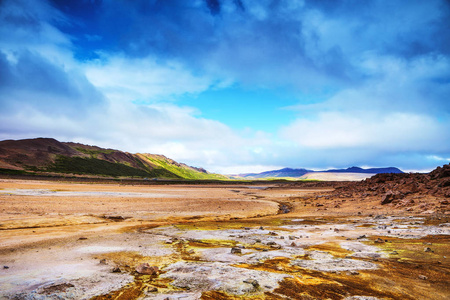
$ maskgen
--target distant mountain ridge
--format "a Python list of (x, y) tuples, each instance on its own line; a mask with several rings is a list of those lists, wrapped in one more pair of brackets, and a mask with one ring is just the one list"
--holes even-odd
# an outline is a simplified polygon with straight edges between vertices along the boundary
[(267, 171), (259, 173), (248, 173), (236, 175), (239, 177), (246, 178), (278, 178), (301, 177), (307, 174), (316, 173), (345, 173), (368, 174), (393, 173), (405, 173), (399, 169), (395, 167), (374, 168), (370, 168), (366, 169), (358, 167), (353, 166), (346, 169), (334, 169), (319, 171), (310, 170), (302, 168), (297, 169), (289, 168), (284, 168), (279, 170), (275, 170)]
[(86, 175), (94, 175), (120, 177), (132, 177), (178, 179), (228, 179), (224, 175), (208, 173), (205, 169), (193, 167), (175, 161), (162, 155), (143, 153), (134, 154), (113, 149), (107, 149), (99, 147), (70, 142), (60, 142), (51, 138), (37, 138), (35, 139), (11, 140), (0, 141), (0, 172), (5, 173), (38, 173), (56, 173)]
[(366, 169), (358, 167), (353, 166), (346, 169), (334, 169), (323, 171), (321, 172), (330, 172), (339, 173), (343, 172), (348, 173), (368, 173), (372, 174), (391, 173), (405, 173), (399, 169), (395, 167), (374, 168), (370, 168)]

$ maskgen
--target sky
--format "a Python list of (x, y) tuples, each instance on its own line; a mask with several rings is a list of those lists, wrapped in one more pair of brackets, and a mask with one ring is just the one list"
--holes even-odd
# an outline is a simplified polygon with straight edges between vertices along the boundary
[(161, 154), (190, 165), (225, 174), (266, 171), (283, 167), (321, 169), (356, 166), (369, 167), (395, 166), (407, 171), (425, 171), (450, 162), (450, 2), (443, 0), (366, 0), (132, 0), (0, 0), (0, 140), (47, 137), (133, 152)]

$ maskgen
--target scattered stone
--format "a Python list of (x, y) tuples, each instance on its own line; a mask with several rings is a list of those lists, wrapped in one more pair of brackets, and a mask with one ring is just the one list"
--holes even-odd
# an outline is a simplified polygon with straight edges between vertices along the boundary
[(192, 249), (191, 249), (186, 252), (189, 254), (193, 254), (196, 252)]
[(424, 249), (424, 252), (433, 252), (431, 248), (427, 247)]
[(259, 286), (259, 282), (257, 280), (253, 279), (247, 279), (242, 282), (247, 283), (253, 285), (253, 287), (258, 288)]
[(156, 287), (151, 286), (149, 287), (148, 287), (146, 291), (150, 293), (154, 293), (159, 291), (158, 290)]
[(242, 252), (241, 248), (236, 247), (232, 247), (234, 248), (231, 248), (231, 253), (234, 254), (242, 254)]
[(260, 243), (261, 243), (261, 240), (260, 239), (256, 239), (255, 242)]
[(260, 230), (264, 230), (263, 226), (260, 226), (259, 230), (260, 228)]
[(159, 273), (159, 268), (156, 266), (151, 266), (147, 263), (143, 263), (139, 265), (134, 269), (138, 272), (138, 273), (148, 275), (158, 275)]
[(362, 239), (366, 238), (366, 235), (360, 235), (362, 236), (358, 236), (357, 239)]
[(339, 232), (340, 230), (338, 228), (334, 228), (334, 232)]
[(278, 236), (278, 234), (277, 233), (272, 231), (273, 232), (269, 232), (269, 235), (274, 236)]
[(291, 245), (292, 247), (296, 247), (297, 246), (295, 242), (292, 242)]
[(7, 265), (3, 266), (3, 269), (9, 269), (9, 266), (5, 266)]
[(391, 203), (394, 199), (395, 198), (394, 195), (392, 191), (389, 191), (385, 193), (382, 197), (382, 199), (381, 204), (383, 205)]
[(244, 227), (244, 230), (250, 230), (252, 228), (248, 227)]
[(106, 259), (102, 259), (98, 262), (101, 264), (104, 265), (108, 264), (107, 263)]
[(267, 241), (267, 245), (271, 246), (272, 245), (276, 245), (276, 243), (272, 241), (268, 242)]
[(122, 272), (120, 268), (119, 267), (115, 267), (112, 269), (112, 273), (121, 273)]
[(373, 242), (378, 243), (384, 243), (385, 241), (380, 238), (378, 238)]
[(419, 279), (423, 280), (427, 280), (429, 278), (424, 275), (419, 275), (419, 277), (418, 275)]
[(81, 237), (77, 240), (87, 240), (89, 238), (85, 237)]
[(289, 240), (295, 240), (295, 237), (293, 236), (289, 236)]

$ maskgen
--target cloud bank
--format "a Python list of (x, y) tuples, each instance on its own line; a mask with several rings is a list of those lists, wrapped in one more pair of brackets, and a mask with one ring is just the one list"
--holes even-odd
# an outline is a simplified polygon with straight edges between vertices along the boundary
[[(244, 0), (148, 1), (51, 1), (3, 0), (0, 6), (0, 139), (47, 136), (136, 152), (161, 153), (178, 160), (215, 171), (242, 172), (245, 166), (251, 171), (285, 166), (319, 168), (355, 165), (378, 166), (394, 165), (406, 169), (430, 169), (445, 162), (450, 155), (450, 39), (450, 4), (446, 1), (366, 1), (363, 6), (359, 1), (248, 1)], [(298, 104), (288, 107), (279, 106), (289, 116), (283, 121), (268, 120), (275, 133), (265, 132), (259, 128), (237, 128), (203, 114), (202, 110), (179, 99), (194, 99), (209, 91), (224, 91), (230, 88), (246, 90), (285, 90), (296, 97)], [(265, 108), (262, 101), (261, 106), (247, 113), (256, 114)], [(226, 112), (232, 116), (233, 110), (248, 109), (243, 105)], [(213, 108), (215, 99), (210, 98), (210, 104)]]

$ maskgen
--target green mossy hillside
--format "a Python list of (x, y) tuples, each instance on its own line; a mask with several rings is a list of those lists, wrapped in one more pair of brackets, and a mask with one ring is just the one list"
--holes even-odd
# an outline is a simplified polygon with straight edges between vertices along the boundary
[(180, 177), (162, 168), (157, 168), (147, 171), (135, 168), (119, 163), (112, 163), (107, 161), (94, 158), (73, 157), (61, 156), (57, 156), (56, 160), (54, 164), (46, 168), (46, 171), (62, 173), (87, 174), (98, 175), (104, 175), (118, 177), (118, 176), (133, 177), (170, 178), (180, 178)]
[(230, 179), (223, 175), (217, 174), (213, 174), (199, 171), (194, 168), (187, 166), (183, 164), (179, 164), (173, 161), (162, 156), (156, 155), (141, 154), (140, 157), (146, 160), (151, 164), (157, 167), (160, 167), (167, 170), (172, 173), (180, 177), (185, 179), (198, 180), (225, 180)]

